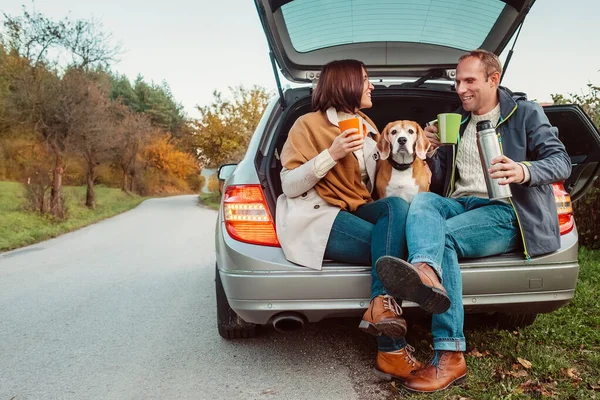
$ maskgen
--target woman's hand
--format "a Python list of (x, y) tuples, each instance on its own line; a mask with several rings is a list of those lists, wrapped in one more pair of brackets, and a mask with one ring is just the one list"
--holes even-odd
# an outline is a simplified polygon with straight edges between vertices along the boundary
[(497, 182), (501, 185), (505, 185), (511, 183), (522, 183), (524, 180), (524, 174), (523, 167), (506, 156), (502, 155), (493, 159), (491, 162), (492, 166), (489, 170), (491, 178), (500, 180)]
[(351, 128), (346, 130), (336, 137), (332, 144), (328, 150), (330, 154), (334, 161), (337, 161), (352, 152), (361, 149), (364, 145), (364, 138), (357, 134), (355, 134), (359, 131), (355, 128)]

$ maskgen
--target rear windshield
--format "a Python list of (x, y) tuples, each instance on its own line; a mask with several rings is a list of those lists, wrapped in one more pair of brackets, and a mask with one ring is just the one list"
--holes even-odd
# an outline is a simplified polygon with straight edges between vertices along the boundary
[(499, 0), (358, 0), (296, 0), (282, 6), (282, 12), (293, 46), (297, 52), (305, 52), (337, 45), (357, 43), (390, 41), (422, 43), (446, 46), (463, 50), (471, 50), (481, 46), (506, 4)]

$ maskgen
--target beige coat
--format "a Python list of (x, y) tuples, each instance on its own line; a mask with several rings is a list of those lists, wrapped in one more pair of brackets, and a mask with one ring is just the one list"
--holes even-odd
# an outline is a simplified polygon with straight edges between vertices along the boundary
[[(330, 204), (320, 197), (313, 187), (321, 178), (316, 172), (314, 158), (301, 166), (292, 170), (282, 169), (281, 175), (283, 194), (279, 196), (277, 203), (276, 224), (278, 238), (286, 258), (290, 261), (312, 269), (321, 270), (326, 246), (332, 226), (340, 208)], [(367, 188), (371, 194), (374, 188), (376, 165), (379, 155), (376, 148), (376, 142), (369, 134), (366, 138), (363, 151), (368, 178)], [(326, 112), (328, 120), (332, 124), (338, 126), (338, 118), (335, 109), (331, 108)], [(378, 134), (376, 128), (367, 123), (369, 133)]]

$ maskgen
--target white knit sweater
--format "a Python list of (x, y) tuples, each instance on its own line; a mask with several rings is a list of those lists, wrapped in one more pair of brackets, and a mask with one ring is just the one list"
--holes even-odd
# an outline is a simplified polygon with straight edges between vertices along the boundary
[(479, 115), (471, 114), (471, 118), (460, 140), (456, 160), (456, 165), (459, 175), (455, 185), (455, 189), (451, 197), (456, 198), (469, 196), (473, 196), (483, 198), (489, 198), (485, 182), (477, 145), (476, 136), (476, 123), (483, 120), (490, 120), (493, 126), (497, 126), (500, 116), (500, 105), (498, 104), (493, 110), (483, 115)]

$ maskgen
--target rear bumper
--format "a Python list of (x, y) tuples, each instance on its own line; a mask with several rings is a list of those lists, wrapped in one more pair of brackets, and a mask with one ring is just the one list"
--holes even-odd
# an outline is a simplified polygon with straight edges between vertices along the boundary
[[(311, 274), (271, 273), (245, 273), (220, 271), (221, 279), (231, 307), (246, 321), (259, 324), (266, 324), (275, 315), (284, 311), (295, 311), (305, 315), (309, 322), (316, 322), (326, 318), (361, 315), (369, 304), (371, 275), (369, 271), (358, 272), (322, 271)], [(463, 269), (462, 273), (465, 291), (463, 302), (466, 312), (500, 312), (541, 313), (550, 312), (569, 302), (574, 296), (579, 266), (575, 263), (567, 265), (527, 268), (511, 268), (493, 269), (489, 268)], [(476, 282), (488, 282), (497, 290), (493, 292), (487, 292)], [(415, 303), (403, 302), (403, 308), (417, 307)], [(525, 286), (528, 290), (514, 291)], [(539, 282), (543, 282), (541, 289), (537, 286)], [(529, 289), (533, 282), (534, 288)]]
[[(371, 271), (370, 266), (353, 266), (342, 264), (326, 263), (320, 272), (292, 264), (286, 260), (280, 248), (255, 246), (234, 241), (217, 225), (216, 240), (217, 262), (224, 289), (231, 307), (244, 321), (266, 325), (276, 314), (286, 311), (293, 311), (304, 315), (309, 322), (315, 322), (332, 317), (360, 316), (368, 306), (370, 297)], [(553, 311), (569, 302), (574, 296), (579, 270), (577, 258), (578, 243), (577, 231), (563, 236), (561, 249), (556, 252), (526, 261), (521, 254), (504, 255), (479, 259), (461, 261), (461, 270), (463, 282), (463, 304), (467, 313), (505, 312), (524, 313), (544, 313)], [(402, 308), (419, 310), (416, 304), (404, 302)]]

